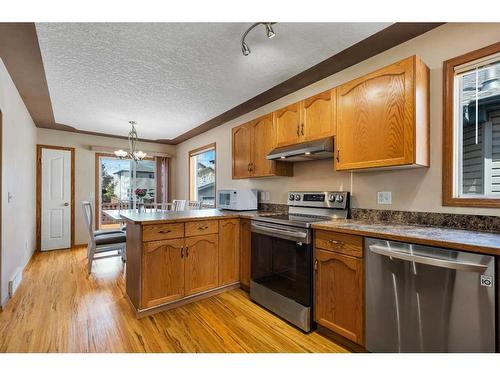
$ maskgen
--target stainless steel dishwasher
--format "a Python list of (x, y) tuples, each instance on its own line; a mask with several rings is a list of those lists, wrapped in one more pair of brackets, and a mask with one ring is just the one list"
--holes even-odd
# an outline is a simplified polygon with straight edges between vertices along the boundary
[(494, 352), (496, 347), (495, 257), (487, 255), (367, 238), (365, 242), (366, 272), (365, 284), (366, 332), (366, 348), (372, 352)]

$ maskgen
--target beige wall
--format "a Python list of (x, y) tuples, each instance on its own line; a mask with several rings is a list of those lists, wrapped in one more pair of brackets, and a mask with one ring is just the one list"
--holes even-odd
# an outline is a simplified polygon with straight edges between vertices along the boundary
[[(441, 200), (442, 98), (442, 61), (479, 48), (500, 41), (500, 24), (447, 24), (338, 73), (203, 134), (178, 145), (177, 152), (176, 198), (188, 198), (187, 154), (190, 150), (213, 142), (217, 142), (217, 187), (248, 187), (270, 192), (270, 202), (286, 203), (286, 190), (327, 189), (347, 189), (353, 193), (353, 207), (421, 211), (467, 213), (493, 215), (500, 215), (500, 209), (486, 209), (442, 207)], [(333, 87), (414, 54), (419, 55), (429, 67), (431, 72), (431, 167), (409, 170), (349, 173), (333, 171), (332, 160), (295, 163), (295, 177), (289, 178), (231, 180), (231, 128), (240, 124), (294, 102)], [(376, 191), (392, 191), (392, 205), (378, 205), (376, 199)]]
[[(18, 268), (24, 268), (34, 252), (35, 246), (35, 139), (36, 132), (35, 126), (24, 104), (3, 63), (0, 58), (0, 109), (3, 115), (3, 145), (2, 165), (3, 169), (2, 184), (2, 224), (1, 279), (0, 302), (3, 306), (8, 298), (8, 280), (12, 278)], [(12, 198), (9, 203), (8, 193), (12, 194)]]
[[(75, 244), (82, 244), (88, 242), (88, 232), (85, 227), (81, 205), (82, 200), (89, 200), (94, 201), (95, 189), (95, 151), (90, 151), (90, 146), (101, 146), (128, 149), (128, 144), (127, 140), (107, 137), (88, 135), (44, 129), (37, 129), (37, 143), (45, 145), (55, 145), (75, 148)], [(152, 152), (163, 152), (171, 154), (175, 154), (175, 146), (144, 142), (139, 144), (139, 149)], [(175, 173), (175, 166), (173, 161), (171, 173)]]

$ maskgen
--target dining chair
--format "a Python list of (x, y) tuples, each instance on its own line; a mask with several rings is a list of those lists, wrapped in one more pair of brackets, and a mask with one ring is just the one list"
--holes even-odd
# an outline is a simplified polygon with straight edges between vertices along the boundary
[[(126, 233), (121, 230), (93, 230), (93, 216), (92, 203), (83, 200), (82, 205), (85, 223), (87, 226), (89, 235), (89, 239), (87, 251), (87, 261), (88, 273), (91, 274), (92, 262), (95, 260), (120, 256), (123, 262), (126, 262)], [(115, 252), (114, 254), (106, 255), (99, 255), (107, 252)]]

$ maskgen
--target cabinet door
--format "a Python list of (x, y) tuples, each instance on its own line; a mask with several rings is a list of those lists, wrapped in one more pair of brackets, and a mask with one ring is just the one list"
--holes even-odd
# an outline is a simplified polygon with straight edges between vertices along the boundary
[(218, 287), (218, 265), (219, 261), (218, 256), (218, 234), (204, 235), (205, 236), (190, 237), (185, 239), (185, 296), (195, 294), (214, 288)]
[(251, 172), (252, 176), (257, 177), (269, 176), (274, 174), (274, 170), (275, 162), (267, 160), (266, 157), (271, 150), (276, 146), (276, 136), (275, 127), (273, 121), (273, 117), (272, 113), (261, 117), (253, 121), (251, 126), (252, 128), (251, 139), (252, 151)]
[(143, 250), (142, 273), (143, 277), (142, 288), (142, 308), (146, 308), (158, 305), (179, 299), (184, 296), (184, 266), (183, 251), (184, 239), (174, 239), (172, 240), (154, 241), (143, 244)]
[(240, 259), (239, 228), (239, 219), (227, 219), (225, 220), (219, 220), (219, 285), (226, 285), (240, 281), (239, 280), (239, 263)]
[(250, 287), (251, 257), (251, 224), (250, 220), (246, 219), (242, 219), (240, 227), (240, 282), (244, 287), (248, 288)]
[(251, 160), (251, 144), (250, 140), (251, 136), (251, 122), (232, 129), (232, 172), (233, 178), (245, 178), (250, 176)]
[(334, 136), (334, 119), (335, 89), (332, 89), (303, 100), (303, 121), (305, 128), (305, 140), (309, 141)]
[(274, 112), (275, 117), (276, 135), (276, 143), (278, 147), (289, 145), (301, 142), (305, 133), (301, 123), (301, 112), (300, 110), (301, 104), (298, 102), (278, 110)]
[(414, 82), (413, 71), (414, 57), (411, 57), (343, 85), (337, 88), (337, 159), (336, 170), (343, 170), (404, 165), (413, 163), (415, 122), (414, 117)]
[(363, 264), (361, 259), (322, 250), (315, 249), (315, 319), (317, 323), (347, 338), (352, 341), (362, 345), (364, 340), (364, 297), (363, 274)]

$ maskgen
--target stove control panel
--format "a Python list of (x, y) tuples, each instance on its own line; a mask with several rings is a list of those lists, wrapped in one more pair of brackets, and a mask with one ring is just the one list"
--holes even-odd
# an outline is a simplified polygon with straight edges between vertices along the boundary
[(303, 192), (305, 191), (299, 192), (294, 191), (288, 193), (288, 205), (291, 206), (312, 207), (325, 208), (331, 208), (345, 210), (349, 208), (349, 192), (343, 191), (337, 191), (315, 192), (311, 191)]

